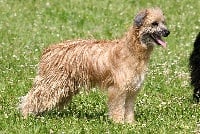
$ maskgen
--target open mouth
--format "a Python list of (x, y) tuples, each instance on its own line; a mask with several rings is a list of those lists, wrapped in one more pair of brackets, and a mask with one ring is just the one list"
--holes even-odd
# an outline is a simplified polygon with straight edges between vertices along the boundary
[(160, 35), (153, 33), (154, 34), (150, 34), (150, 36), (154, 41), (155, 43), (164, 47), (165, 49), (167, 45), (167, 44), (161, 37)]

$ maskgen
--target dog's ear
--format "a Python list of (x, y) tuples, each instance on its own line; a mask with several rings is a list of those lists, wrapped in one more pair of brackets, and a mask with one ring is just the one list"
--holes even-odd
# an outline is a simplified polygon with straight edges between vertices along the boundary
[(195, 39), (194, 46), (195, 48), (200, 47), (200, 31), (196, 37), (196, 41)]
[(147, 15), (147, 10), (142, 10), (144, 11), (139, 12), (134, 19), (134, 24), (138, 27), (142, 26), (143, 23), (145, 18)]

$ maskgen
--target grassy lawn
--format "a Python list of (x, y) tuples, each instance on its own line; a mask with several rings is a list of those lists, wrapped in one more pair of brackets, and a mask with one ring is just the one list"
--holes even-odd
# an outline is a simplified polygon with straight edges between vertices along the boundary
[[(0, 21), (0, 134), (21, 134), (58, 133), (91, 134), (95, 133), (128, 134), (136, 133), (141, 134), (176, 134), (200, 133), (200, 105), (197, 105), (192, 102), (192, 88), (189, 81), (188, 57), (190, 55), (195, 37), (200, 30), (200, 15), (199, 13), (200, 1), (196, 0), (147, 0), (109, 0), (100, 1), (94, 0), (79, 0), (47, 0), (39, 1), (0, 0), (0, 12), (1, 16)], [(66, 109), (60, 112), (54, 111), (48, 113), (40, 117), (30, 117), (24, 120), (16, 108), (19, 101), (18, 98), (28, 92), (31, 87), (33, 79), (35, 76), (38, 62), (43, 49), (50, 44), (57, 43), (69, 39), (85, 38), (110, 39), (121, 37), (123, 34), (132, 23), (134, 15), (142, 8), (159, 6), (164, 12), (167, 20), (167, 24), (171, 32), (170, 36), (165, 40), (169, 43), (167, 49), (156, 47), (149, 63), (149, 70), (143, 87), (137, 99), (135, 110), (136, 118), (137, 122), (133, 125), (114, 124), (108, 119), (107, 114), (108, 109), (106, 103), (107, 98), (105, 94), (99, 91), (93, 91), (88, 94), (84, 92), (76, 96)]]

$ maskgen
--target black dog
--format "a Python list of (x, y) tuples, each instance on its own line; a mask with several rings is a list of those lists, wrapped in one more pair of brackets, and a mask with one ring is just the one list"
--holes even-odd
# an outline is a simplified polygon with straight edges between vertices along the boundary
[(194, 86), (193, 97), (194, 101), (195, 100), (198, 104), (200, 100), (200, 31), (199, 34), (198, 34), (194, 43), (194, 47), (192, 52), (190, 56), (189, 63), (189, 64), (191, 71), (191, 85)]

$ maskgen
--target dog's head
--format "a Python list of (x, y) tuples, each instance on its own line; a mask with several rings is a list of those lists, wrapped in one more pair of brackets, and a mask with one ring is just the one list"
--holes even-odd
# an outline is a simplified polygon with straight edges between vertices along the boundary
[(166, 42), (161, 38), (163, 37), (167, 37), (170, 33), (170, 32), (167, 28), (165, 24), (165, 18), (161, 10), (162, 9), (156, 8), (151, 8), (149, 9), (145, 9), (138, 13), (134, 19), (134, 25), (138, 30), (139, 28), (139, 33), (140, 41), (144, 44), (148, 46), (149, 45), (155, 45), (153, 44), (161, 45), (164, 47), (166, 47)]

